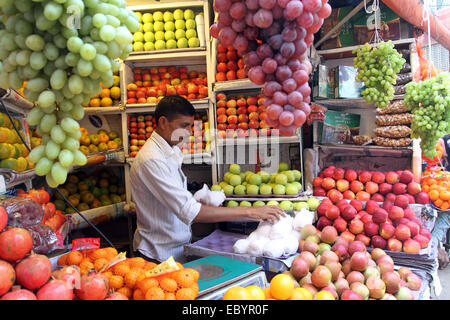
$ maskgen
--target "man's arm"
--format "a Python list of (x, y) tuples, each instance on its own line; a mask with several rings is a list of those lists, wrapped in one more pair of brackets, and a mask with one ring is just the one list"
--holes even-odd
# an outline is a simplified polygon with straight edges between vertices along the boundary
[(228, 221), (245, 218), (255, 219), (256, 220), (270, 220), (274, 221), (279, 219), (280, 216), (285, 216), (284, 212), (281, 208), (274, 206), (252, 207), (218, 207), (202, 205), (200, 211), (195, 218), (194, 222), (210, 223)]

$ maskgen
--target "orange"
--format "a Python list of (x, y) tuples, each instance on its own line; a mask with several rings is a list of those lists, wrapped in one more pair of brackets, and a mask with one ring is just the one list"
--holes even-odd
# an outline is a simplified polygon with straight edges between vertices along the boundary
[(183, 269), (187, 272), (191, 273), (194, 278), (194, 280), (196, 283), (199, 279), (199, 272), (197, 270), (189, 268), (187, 268)]
[(105, 271), (107, 272), (103, 272), (102, 274), (109, 278), (114, 275), (113, 274), (111, 271)]
[(122, 287), (116, 291), (120, 293), (121, 293), (128, 297), (130, 300), (132, 297), (132, 290), (130, 288), (126, 287)]
[(165, 294), (163, 290), (161, 288), (157, 287), (153, 287), (149, 289), (148, 289), (145, 295), (145, 300), (164, 300), (165, 298)]
[(114, 289), (118, 289), (122, 287), (124, 283), (123, 277), (118, 275), (112, 275), (109, 279), (109, 287)]
[(422, 191), (428, 193), (430, 191), (430, 187), (429, 186), (424, 184), (422, 187)]
[(434, 203), (437, 207), (441, 207), (441, 206), (444, 202), (440, 199), (438, 199), (434, 201)]
[(223, 300), (248, 300), (249, 298), (248, 292), (243, 287), (239, 286), (235, 286), (227, 290), (223, 298)]
[(106, 258), (107, 256), (107, 251), (104, 249), (97, 249), (89, 255), (88, 255), (90, 259), (94, 261), (100, 258)]
[(110, 94), (111, 98), (116, 99), (120, 99), (121, 94), (120, 90), (121, 89), (115, 86), (110, 89)]
[(113, 269), (113, 273), (120, 276), (125, 277), (128, 272), (130, 271), (130, 267), (126, 264), (116, 264), (118, 265), (114, 265)]
[(175, 292), (176, 300), (195, 300), (195, 299), (197, 295), (194, 289), (190, 288), (182, 288), (176, 291), (178, 292)]
[(101, 100), (98, 98), (94, 98), (92, 99), (91, 99), (89, 103), (89, 107), (96, 108), (100, 107), (101, 103)]
[(450, 207), (450, 202), (448, 201), (444, 201), (441, 206), (440, 208), (443, 210), (448, 210)]
[(450, 200), (450, 191), (446, 190), (444, 190), (440, 192), (440, 196), (439, 196), (441, 200), (446, 201)]
[(191, 288), (195, 290), (193, 291), (197, 292), (195, 293), (198, 294), (199, 290), (198, 284), (196, 283), (194, 283)]
[(146, 263), (146, 261), (142, 258), (140, 257), (130, 258), (129, 263), (130, 267), (138, 268), (143, 269)]
[(103, 98), (109, 98), (110, 96), (110, 90), (106, 88), (104, 90), (103, 88), (100, 94), (100, 97)]
[(137, 287), (143, 291), (143, 292), (147, 292), (148, 289), (155, 287), (159, 287), (159, 281), (154, 278), (145, 278), (144, 280), (140, 281), (137, 283)]
[(175, 294), (170, 292), (166, 292), (165, 295), (165, 300), (176, 300), (176, 298)]
[(105, 252), (106, 250), (107, 256), (107, 257), (111, 259), (115, 257), (116, 255), (117, 257), (118, 252), (115, 248), (111, 247), (104, 248)]
[(154, 269), (157, 265), (156, 263), (147, 261), (144, 266), (144, 270), (146, 270), (146, 271)]
[(284, 274), (278, 274), (271, 280), (270, 285), (270, 292), (273, 298), (277, 299), (278, 300), (287, 300), (292, 295), (294, 288), (294, 283), (292, 279), (288, 275)]
[(195, 282), (194, 277), (194, 275), (189, 271), (185, 271), (187, 270), (183, 269), (176, 272), (176, 275), (174, 275), (174, 279), (177, 283), (179, 287), (187, 288), (191, 287), (194, 282)]
[(265, 295), (265, 299), (267, 300), (272, 298), (271, 294), (270, 293), (270, 288), (264, 288), (263, 291)]
[(99, 271), (108, 265), (109, 261), (105, 258), (100, 258), (96, 260), (95, 260), (94, 264), (94, 268), (98, 271)]
[(68, 254), (63, 254), (65, 255), (60, 256), (57, 261), (57, 265), (60, 266), (66, 265), (67, 262)]
[(102, 98), (101, 101), (101, 107), (108, 107), (112, 106), (112, 102), (111, 98), (105, 97), (106, 98)]
[(74, 250), (75, 251), (71, 251), (68, 255), (67, 260), (68, 265), (79, 265), (81, 262), (83, 258), (83, 256), (81, 253), (81, 252)]
[(166, 277), (165, 277), (161, 279), (159, 283), (160, 286), (164, 291), (173, 293), (178, 289), (178, 285), (176, 281), (173, 279)]
[(313, 300), (335, 300), (334, 296), (329, 291), (325, 290), (320, 290), (322, 291), (317, 292), (314, 296)]
[(429, 196), (432, 201), (438, 200), (439, 198), (439, 192), (436, 190), (432, 190), (429, 192)]
[[(83, 135), (88, 135), (88, 130), (85, 128), (81, 127), (80, 130), (82, 134)], [(107, 249), (106, 247), (105, 249)]]
[(132, 289), (135, 287), (137, 278), (138, 278), (141, 272), (140, 270), (136, 268), (132, 268), (126, 275), (124, 278), (124, 279), (126, 286)]
[(265, 294), (263, 290), (260, 287), (253, 285), (245, 288), (249, 297), (249, 300), (265, 300)]
[(133, 300), (145, 300), (145, 294), (139, 289), (135, 289), (133, 292)]
[(107, 144), (107, 149), (110, 150), (114, 150), (119, 148), (119, 144), (118, 146), (117, 142), (113, 141), (108, 141)]
[(305, 288), (295, 288), (292, 295), (289, 299), (290, 300), (312, 300), (313, 298), (313, 296), (310, 291)]

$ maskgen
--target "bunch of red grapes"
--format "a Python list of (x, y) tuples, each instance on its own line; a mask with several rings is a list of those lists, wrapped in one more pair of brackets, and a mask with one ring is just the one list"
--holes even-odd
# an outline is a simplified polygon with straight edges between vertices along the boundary
[(253, 83), (264, 86), (262, 92), (266, 98), (267, 114), (266, 122), (274, 128), (278, 128), (280, 135), (290, 136), (295, 134), (297, 128), (301, 127), (310, 113), (310, 99), (311, 89), (308, 82), (312, 67), (307, 57), (307, 49), (314, 42), (314, 35), (321, 27), (325, 18), (330, 15), (332, 9), (327, 0), (214, 0), (214, 9), (218, 14), (217, 22), (212, 25), (210, 29), (211, 35), (219, 40), (223, 45), (232, 46), (242, 55), (248, 76)]

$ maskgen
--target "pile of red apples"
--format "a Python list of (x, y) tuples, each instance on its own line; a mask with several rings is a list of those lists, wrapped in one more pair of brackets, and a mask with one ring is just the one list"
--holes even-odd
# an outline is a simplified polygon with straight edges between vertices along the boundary
[(144, 115), (130, 115), (128, 118), (129, 144), (129, 157), (135, 157), (140, 149), (142, 148), (146, 141), (146, 140), (150, 138), (153, 132), (156, 127), (156, 120), (151, 114)]
[(244, 63), (243, 59), (238, 50), (235, 49), (231, 46), (226, 46), (218, 42), (217, 47), (217, 63), (216, 68), (217, 72), (215, 77), (217, 82), (224, 81), (229, 81), (239, 79), (243, 79), (247, 78), (247, 73), (244, 68)]
[(337, 203), (339, 200), (344, 199), (350, 200), (355, 199), (363, 201), (373, 200), (379, 202), (383, 202), (386, 200), (393, 202), (398, 195), (405, 195), (408, 199), (410, 204), (416, 203), (421, 204), (428, 204), (430, 201), (428, 194), (421, 191), (421, 185), (415, 181), (412, 172), (408, 170), (383, 172), (347, 169), (330, 166), (320, 172), (318, 177), (314, 178), (313, 183), (314, 188), (313, 195), (316, 196), (328, 197), (333, 203)]
[(374, 248), (386, 249), (392, 251), (402, 251), (408, 253), (419, 253), (421, 249), (427, 248), (431, 238), (431, 232), (422, 226), (422, 222), (408, 205), (409, 201), (406, 195), (397, 195), (394, 201), (387, 200), (381, 204), (373, 200), (369, 200), (364, 204), (361, 200), (354, 199), (349, 202), (343, 199), (334, 204), (327, 198), (323, 199), (317, 209), (319, 218), (317, 222), (317, 227), (320, 231), (329, 226), (333, 228), (337, 234), (351, 241), (356, 240)]

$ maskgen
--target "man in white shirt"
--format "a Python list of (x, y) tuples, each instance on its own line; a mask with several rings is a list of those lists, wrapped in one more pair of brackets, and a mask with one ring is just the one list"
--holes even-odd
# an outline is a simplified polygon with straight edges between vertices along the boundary
[(243, 218), (250, 218), (264, 220), (275, 220), (285, 213), (279, 208), (274, 206), (256, 207), (236, 207), (232, 208), (207, 206), (195, 200), (193, 196), (187, 189), (187, 179), (181, 169), (183, 157), (180, 149), (177, 145), (191, 134), (191, 129), (194, 122), (195, 109), (189, 101), (179, 96), (167, 96), (158, 103), (155, 112), (157, 127), (137, 155), (131, 167), (130, 178), (133, 198), (136, 205), (137, 225), (133, 242), (134, 250), (148, 259), (161, 262), (172, 256), (177, 261), (184, 262), (183, 252), (184, 248), (191, 241), (191, 223), (196, 222), (211, 223)]

